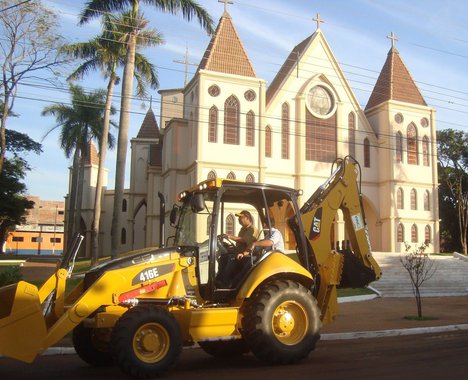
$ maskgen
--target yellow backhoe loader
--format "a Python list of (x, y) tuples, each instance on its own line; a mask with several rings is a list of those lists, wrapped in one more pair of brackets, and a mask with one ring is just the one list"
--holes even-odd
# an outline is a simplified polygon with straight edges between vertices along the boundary
[[(78, 355), (90, 365), (118, 365), (126, 374), (138, 378), (158, 377), (175, 363), (183, 347), (198, 343), (207, 353), (217, 356), (233, 356), (251, 352), (260, 360), (273, 364), (290, 364), (305, 358), (315, 347), (321, 325), (332, 322), (337, 311), (337, 287), (362, 287), (379, 278), (382, 272), (372, 256), (360, 192), (360, 168), (353, 158), (335, 160), (330, 178), (299, 208), (298, 199), (302, 191), (279, 186), (219, 179), (208, 180), (179, 194), (178, 201), (170, 213), (170, 220), (176, 232), (160, 247), (135, 251), (91, 268), (73, 290), (66, 295), (65, 285), (71, 271), (77, 249), (70, 250), (57, 270), (40, 288), (23, 281), (0, 289), (0, 354), (26, 362), (32, 362), (37, 355), (73, 331), (73, 343)], [(219, 278), (228, 257), (237, 254), (238, 247), (225, 236), (234, 233), (235, 214), (241, 210), (248, 210), (263, 233), (258, 239), (268, 238), (273, 222), (283, 236), (286, 250), (252, 251), (229, 285), (220, 285)], [(345, 242), (340, 245), (334, 242), (335, 224), (339, 210), (346, 228)]]

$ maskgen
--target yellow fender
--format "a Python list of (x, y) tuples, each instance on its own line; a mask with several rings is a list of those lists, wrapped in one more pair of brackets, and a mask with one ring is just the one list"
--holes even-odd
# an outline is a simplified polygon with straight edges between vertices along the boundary
[(280, 252), (276, 251), (270, 253), (260, 261), (252, 271), (240, 289), (236, 297), (236, 301), (241, 302), (246, 298), (250, 297), (255, 290), (262, 283), (269, 278), (280, 273), (282, 274), (282, 278), (286, 278), (284, 275), (290, 273), (292, 277), (298, 277), (302, 279), (305, 284), (312, 285), (314, 280), (311, 274), (303, 267), (295, 261), (286, 255)]

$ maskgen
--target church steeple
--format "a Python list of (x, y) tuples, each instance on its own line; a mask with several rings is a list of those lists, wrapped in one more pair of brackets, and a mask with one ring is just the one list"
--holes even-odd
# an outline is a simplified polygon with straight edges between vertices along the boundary
[(229, 14), (226, 9), (220, 20), (217, 28), (206, 50), (197, 70), (207, 70), (230, 74), (252, 77), (256, 77), (254, 69), (236, 30)]
[(426, 106), (427, 105), (424, 99), (414, 81), (409, 71), (403, 62), (398, 51), (395, 46), (395, 37), (392, 32), (392, 45), (388, 53), (386, 61), (382, 69), (366, 107), (366, 111), (386, 101), (393, 100)]
[(137, 138), (153, 139), (156, 139), (160, 137), (160, 133), (155, 116), (153, 112), (151, 107), (150, 107), (146, 114), (139, 131), (137, 135)]

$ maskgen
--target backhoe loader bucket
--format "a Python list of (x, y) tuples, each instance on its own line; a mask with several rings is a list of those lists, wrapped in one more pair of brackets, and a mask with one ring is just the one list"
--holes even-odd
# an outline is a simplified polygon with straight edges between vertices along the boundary
[[(53, 303), (56, 299), (58, 290), (64, 291), (66, 275), (71, 273), (77, 253), (83, 240), (83, 236), (78, 234), (74, 240), (72, 246), (65, 254), (57, 270), (45, 283), (40, 290), (33, 284), (23, 281), (0, 288), (0, 355), (31, 363), (40, 352), (48, 347), (43, 347), (47, 335), (46, 310), (50, 304), (45, 300), (50, 296)], [(62, 288), (58, 288), (62, 277)]]
[(0, 354), (12, 358), (26, 362), (32, 362), (40, 350), (46, 335), (46, 323), (42, 311), (37, 286), (21, 281), (18, 283), (0, 288)]

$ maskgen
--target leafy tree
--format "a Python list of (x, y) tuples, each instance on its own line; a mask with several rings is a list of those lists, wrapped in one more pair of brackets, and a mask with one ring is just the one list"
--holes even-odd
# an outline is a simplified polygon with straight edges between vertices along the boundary
[(34, 202), (30, 201), (23, 195), (26, 190), (26, 186), (22, 181), (30, 167), (24, 158), (20, 157), (20, 153), (29, 152), (33, 152), (39, 154), (41, 151), (41, 145), (31, 139), (26, 135), (16, 131), (10, 130), (6, 130), (7, 142), (8, 140), (7, 149), (11, 154), (11, 158), (6, 157), (4, 161), (4, 166), (0, 176), (0, 253), (3, 253), (4, 242), (6, 241), (8, 232), (18, 225), (24, 223), (28, 210), (33, 208)]
[[(31, 78), (47, 80), (47, 71), (52, 76), (56, 74), (53, 70), (61, 63), (58, 51), (61, 41), (57, 31), (56, 16), (38, 1), (30, 2), (20, 2), (20, 0), (0, 0), (0, 9), (10, 8), (0, 13), (0, 56), (2, 56), (0, 90), (2, 98), (2, 104), (0, 126), (0, 173), (2, 170), (7, 146), (6, 129), (8, 117), (12, 115), (19, 84), (26, 79)], [(11, 8), (12, 4), (17, 6)]]
[[(442, 238), (453, 238), (458, 235), (461, 248), (463, 253), (467, 255), (468, 213), (468, 133), (450, 129), (437, 131), (438, 151), (439, 179), (441, 183), (441, 214), (446, 213), (451, 210), (455, 210), (455, 218), (448, 218), (445, 214), (442, 222)], [(456, 219), (458, 226), (458, 233), (454, 235), (450, 228), (451, 219)]]
[[(127, 23), (131, 16), (127, 13), (119, 16), (107, 15), (103, 17), (103, 31), (101, 35), (89, 41), (65, 46), (63, 50), (68, 56), (85, 60), (67, 79), (72, 80), (81, 79), (92, 70), (99, 70), (108, 81), (102, 138), (100, 144), (98, 175), (96, 189), (92, 230), (91, 259), (93, 265), (98, 261), (99, 243), (99, 229), (101, 212), (102, 188), (104, 177), (104, 169), (107, 146), (107, 136), (109, 129), (111, 107), (114, 89), (119, 80), (116, 70), (125, 63), (126, 51), (126, 45), (121, 43), (122, 36), (127, 35), (129, 27)], [(144, 96), (146, 87), (145, 83), (150, 83), (155, 87), (158, 83), (155, 67), (141, 54), (136, 51), (135, 60), (135, 77), (137, 81), (137, 95)], [(158, 45), (163, 43), (161, 35), (154, 30), (145, 30), (138, 35), (137, 45)], [(147, 22), (141, 17), (139, 22), (143, 30)]]
[(213, 33), (213, 22), (211, 18), (204, 8), (200, 6), (193, 0), (91, 0), (86, 3), (81, 16), (80, 24), (84, 24), (92, 18), (99, 17), (104, 13), (118, 12), (130, 8), (132, 17), (128, 24), (134, 26), (128, 34), (126, 39), (127, 47), (125, 63), (122, 81), (122, 90), (116, 167), (115, 190), (111, 233), (112, 237), (111, 254), (113, 258), (117, 257), (117, 251), (119, 243), (119, 231), (121, 223), (121, 214), (120, 210), (123, 198), (125, 174), (125, 168), (128, 140), (128, 133), (130, 113), (130, 102), (132, 94), (135, 63), (135, 58), (138, 35), (142, 30), (138, 28), (135, 22), (139, 17), (139, 3), (147, 5), (166, 13), (175, 14), (182, 13), (183, 18), (189, 21), (195, 16), (202, 27), (210, 33)]
[[(89, 146), (92, 140), (96, 140), (100, 142), (103, 136), (103, 123), (105, 111), (106, 90), (98, 90), (86, 94), (82, 87), (70, 84), (71, 101), (71, 105), (59, 104), (54, 104), (45, 108), (42, 113), (43, 116), (54, 116), (56, 120), (57, 124), (47, 132), (46, 136), (55, 129), (60, 128), (60, 145), (68, 159), (73, 155), (72, 182), (70, 193), (67, 238), (67, 244), (71, 243), (70, 239), (80, 227), (84, 171), (84, 166), (89, 153)], [(113, 148), (114, 142), (114, 137), (107, 132), (108, 146)], [(116, 111), (111, 110), (111, 113)]]

